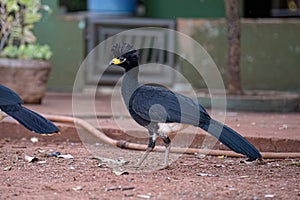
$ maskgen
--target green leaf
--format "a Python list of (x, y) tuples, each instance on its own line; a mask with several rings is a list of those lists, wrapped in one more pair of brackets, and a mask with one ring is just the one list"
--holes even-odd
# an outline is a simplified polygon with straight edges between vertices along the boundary
[(47, 45), (30, 44), (28, 45), (20, 45), (20, 47), (19, 48), (15, 46), (8, 46), (5, 48), (4, 49), (2, 54), (0, 55), (3, 57), (12, 58), (27, 59), (31, 59), (48, 60), (51, 58), (52, 54), (50, 47)]
[[(33, 32), (34, 24), (42, 19), (42, 15), (41, 11), (52, 12), (49, 6), (41, 4), (41, 0), (1, 0), (1, 4), (4, 3), (4, 12), (8, 15), (3, 19), (1, 21), (1, 27), (6, 27), (5, 33), (8, 33), (8, 38), (4, 37), (4, 33), (0, 33), (0, 40), (1, 44), (4, 44), (5, 52), (3, 49), (0, 56), (15, 57), (27, 59), (50, 59), (52, 53), (49, 47), (41, 48), (44, 46), (38, 45), (30, 46), (36, 43), (36, 38)], [(25, 46), (15, 47), (11, 46), (16, 45), (17, 46), (21, 44), (26, 44)], [(21, 18), (24, 16), (24, 19)]]
[(32, 5), (33, 1), (31, 0), (19, 0), (20, 3), (24, 5), (28, 6)]
[(29, 24), (32, 25), (32, 24), (37, 22), (41, 20), (42, 16), (40, 13), (31, 13), (27, 12), (26, 14), (25, 12), (25, 24)]
[(19, 8), (17, 0), (7, 0), (6, 5), (6, 10), (9, 12), (15, 12), (19, 11)]

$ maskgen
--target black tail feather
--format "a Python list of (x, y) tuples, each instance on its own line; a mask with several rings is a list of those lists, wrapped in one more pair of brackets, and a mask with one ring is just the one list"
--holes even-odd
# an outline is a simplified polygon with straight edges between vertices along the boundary
[(232, 129), (225, 125), (215, 120), (211, 119), (209, 124), (200, 124), (200, 128), (201, 128), (208, 132), (215, 137), (226, 146), (232, 150), (238, 153), (240, 153), (246, 156), (251, 160), (255, 160), (262, 157), (260, 153), (254, 146), (238, 133)]
[(37, 133), (42, 134), (49, 134), (54, 133), (59, 131), (59, 129), (50, 121), (37, 113), (26, 108), (21, 106), (20, 105), (18, 109), (11, 109), (3, 110), (5, 113), (9, 115), (15, 119), (26, 128)]

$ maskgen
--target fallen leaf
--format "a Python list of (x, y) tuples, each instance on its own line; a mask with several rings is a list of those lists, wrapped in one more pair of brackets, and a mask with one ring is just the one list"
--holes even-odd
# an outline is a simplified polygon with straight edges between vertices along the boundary
[(46, 160), (42, 160), (44, 161), (39, 161), (36, 163), (41, 164), (46, 164)]
[(25, 154), (24, 160), (25, 158), (25, 161), (29, 162), (33, 162), (38, 161), (38, 158), (26, 155)]
[(117, 186), (119, 187), (110, 187), (105, 190), (108, 191), (121, 190), (122, 189), (121, 186)]
[(73, 159), (74, 158), (71, 154), (68, 154), (64, 155), (59, 155), (56, 157), (60, 158), (69, 159)]
[(47, 157), (48, 155), (47, 150), (41, 149), (38, 150), (38, 151), (43, 157)]
[(293, 161), (285, 164), (288, 166), (300, 166), (300, 162), (299, 162), (298, 162)]
[(207, 173), (197, 173), (196, 175), (203, 177), (214, 177), (218, 176), (218, 175)]
[(226, 166), (221, 164), (217, 164), (215, 165), (214, 166), (214, 167), (219, 168), (225, 168)]
[(101, 161), (102, 162), (115, 164), (120, 165), (125, 165), (129, 164), (129, 161), (126, 161), (122, 159), (116, 160), (112, 159), (99, 156), (94, 156), (93, 158)]
[(126, 194), (123, 196), (128, 197), (133, 197), (135, 195), (133, 194)]
[(121, 189), (122, 191), (129, 190), (134, 190), (136, 188), (133, 186), (130, 186), (126, 187), (122, 187)]
[(239, 178), (249, 178), (249, 176), (245, 175), (243, 176), (239, 176)]
[(146, 195), (140, 194), (136, 196), (139, 198), (148, 199), (150, 199), (151, 196), (150, 195)]
[(123, 175), (127, 175), (130, 174), (126, 171), (123, 171), (115, 169), (113, 169), (113, 173), (118, 176)]
[(48, 157), (57, 157), (62, 154), (59, 152), (54, 152), (49, 154), (48, 153)]
[(13, 168), (10, 166), (5, 167), (3, 170), (5, 171), (9, 171)]
[(77, 186), (71, 189), (75, 190), (73, 191), (80, 191), (84, 188), (81, 186)]

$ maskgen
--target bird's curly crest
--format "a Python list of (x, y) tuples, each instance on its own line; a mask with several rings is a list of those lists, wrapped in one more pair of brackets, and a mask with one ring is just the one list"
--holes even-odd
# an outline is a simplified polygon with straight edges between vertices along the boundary
[(133, 47), (134, 46), (127, 43), (123, 42), (124, 43), (118, 43), (114, 44), (111, 50), (112, 50), (114, 57), (116, 57), (116, 58), (122, 55), (123, 55), (128, 52), (134, 50)]

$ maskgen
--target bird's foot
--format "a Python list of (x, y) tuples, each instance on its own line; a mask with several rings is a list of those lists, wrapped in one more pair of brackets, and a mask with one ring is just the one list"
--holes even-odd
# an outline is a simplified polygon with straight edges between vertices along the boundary
[(158, 169), (161, 170), (169, 169), (171, 167), (167, 164), (164, 164), (163, 166)]
[(257, 159), (253, 159), (241, 160), (240, 163), (249, 164), (255, 164), (264, 165), (265, 164), (265, 160), (264, 162), (263, 158), (259, 158)]
[(142, 166), (138, 163), (136, 163), (133, 167), (133, 168), (138, 169)]

